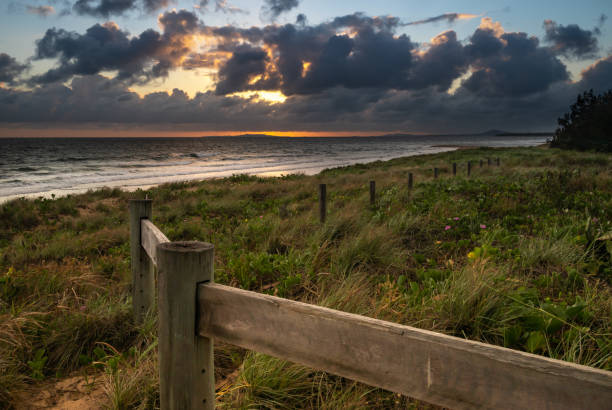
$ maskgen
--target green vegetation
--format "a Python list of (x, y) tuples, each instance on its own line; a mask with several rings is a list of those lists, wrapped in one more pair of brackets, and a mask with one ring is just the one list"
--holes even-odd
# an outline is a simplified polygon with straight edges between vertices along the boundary
[(583, 150), (593, 150), (603, 152), (612, 152), (612, 89), (600, 95), (595, 95), (591, 89), (578, 96), (576, 102), (570, 106), (570, 112), (558, 119), (559, 128), (556, 131), (551, 142), (552, 146), (566, 149)]
[[(19, 200), (0, 205), (0, 402), (9, 407), (15, 393), (39, 381), (79, 374), (103, 381), (108, 408), (153, 408), (157, 405), (156, 320), (154, 313), (139, 327), (131, 322), (127, 199), (148, 196), (153, 199), (153, 221), (172, 240), (210, 241), (216, 246), (215, 273), (217, 282), (552, 357), (612, 371), (612, 156), (604, 154), (565, 151), (543, 148), (474, 149), (331, 169), (313, 177), (297, 175), (271, 179), (240, 175), (220, 180), (171, 184), (131, 193), (108, 189), (52, 200)], [(424, 406), (405, 397), (227, 345), (216, 345), (215, 357), (218, 403), (225, 408), (337, 408), (342, 407), (399, 408)], [(317, 185), (327, 183), (329, 217), (323, 226), (318, 222)], [(502, 166), (478, 167), (478, 159), (499, 156)], [(369, 206), (368, 180), (377, 181), (377, 203)], [(407, 189), (407, 172), (414, 173), (415, 188)], [(471, 178), (466, 177), (466, 161), (475, 161)], [(453, 161), (459, 165), (457, 178), (451, 175)], [(433, 180), (433, 167), (440, 168), (440, 178)]]

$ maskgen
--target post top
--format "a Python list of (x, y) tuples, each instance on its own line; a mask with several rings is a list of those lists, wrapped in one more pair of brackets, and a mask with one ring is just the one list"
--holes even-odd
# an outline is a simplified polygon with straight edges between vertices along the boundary
[(130, 203), (145, 202), (152, 202), (152, 199), (148, 199), (149, 198), (145, 199), (130, 199), (129, 201)]
[(176, 242), (168, 242), (162, 243), (158, 245), (158, 249), (166, 251), (182, 253), (190, 253), (194, 252), (196, 253), (203, 252), (214, 249), (214, 245), (210, 243), (197, 241), (178, 241)]

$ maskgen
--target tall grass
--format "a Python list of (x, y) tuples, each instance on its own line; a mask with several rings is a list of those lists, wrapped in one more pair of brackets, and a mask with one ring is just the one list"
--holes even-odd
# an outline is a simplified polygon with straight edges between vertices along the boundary
[[(612, 231), (612, 176), (610, 155), (566, 152), (542, 148), (464, 150), (326, 170), (319, 175), (266, 178), (239, 175), (224, 179), (169, 184), (132, 193), (106, 189), (54, 200), (18, 200), (0, 205), (0, 406), (11, 407), (15, 392), (44, 380), (79, 373), (102, 379), (109, 409), (158, 407), (155, 316), (151, 316), (143, 326), (133, 325), (131, 317), (127, 200), (147, 195), (154, 200), (154, 222), (172, 240), (206, 240), (215, 244), (215, 277), (218, 282), (458, 336), (606, 369), (612, 369), (611, 240), (597, 240)], [(239, 348), (219, 344), (215, 352), (218, 405), (227, 408), (423, 408), (426, 404)], [(325, 224), (317, 222), (317, 184), (328, 184), (328, 216)], [(474, 166), (471, 178), (466, 178), (466, 161), (500, 156), (502, 167)], [(378, 195), (374, 206), (369, 205), (368, 180), (376, 180)], [(407, 189), (407, 172), (414, 173), (414, 189)], [(459, 163), (458, 177), (451, 177), (451, 163)], [(440, 177), (434, 181), (432, 167), (441, 169)]]

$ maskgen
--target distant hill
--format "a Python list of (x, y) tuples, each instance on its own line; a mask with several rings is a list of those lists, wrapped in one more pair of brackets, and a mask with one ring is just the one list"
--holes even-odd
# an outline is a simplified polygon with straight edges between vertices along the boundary
[[(381, 135), (384, 137), (467, 137), (474, 136), (472, 137), (487, 136), (504, 136), (508, 137), (517, 136), (552, 136), (554, 132), (513, 132), (495, 129), (488, 130), (478, 133), (464, 133), (442, 134), (429, 134), (407, 133), (394, 133)], [(237, 138), (271, 137), (280, 137), (280, 136), (265, 134), (250, 133), (248, 134), (243, 134), (231, 136)], [(370, 136), (374, 138), (374, 135)]]
[(464, 137), (495, 136), (505, 136), (509, 137), (514, 136), (552, 136), (554, 132), (513, 132), (495, 129), (485, 131), (478, 133), (456, 133), (450, 134), (419, 134), (401, 133), (387, 134), (383, 136), (388, 137), (416, 137), (420, 136), (435, 137)]

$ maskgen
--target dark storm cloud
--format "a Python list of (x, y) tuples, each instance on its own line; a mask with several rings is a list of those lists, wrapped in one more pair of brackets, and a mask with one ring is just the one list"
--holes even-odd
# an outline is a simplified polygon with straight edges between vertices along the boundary
[(29, 67), (27, 65), (18, 63), (16, 59), (5, 53), (0, 53), (0, 83), (4, 82), (7, 83), (13, 83), (16, 78)]
[(278, 17), (281, 14), (299, 6), (299, 0), (264, 0), (264, 4), (263, 9), (264, 13), (269, 14), (273, 19)]
[(413, 25), (417, 25), (437, 22), (441, 21), (445, 21), (449, 23), (452, 23), (459, 19), (463, 19), (474, 18), (478, 16), (472, 14), (458, 13), (445, 13), (440, 15), (433, 17), (416, 21), (405, 23), (402, 24), (408, 26)]
[[(30, 91), (0, 88), (0, 121), (7, 123), (30, 122), (63, 124), (67, 123), (178, 124), (187, 128), (213, 130), (296, 130), (420, 130), (430, 132), (469, 132), (479, 128), (495, 128), (545, 130), (554, 128), (556, 119), (583, 88), (612, 88), (612, 57), (601, 60), (584, 71), (578, 82), (572, 83), (555, 47), (542, 46), (537, 38), (521, 32), (505, 32), (500, 24), (485, 18), (470, 38), (460, 41), (453, 30), (443, 32), (427, 43), (417, 44), (400, 31), (402, 24), (397, 17), (371, 17), (358, 13), (338, 17), (320, 24), (308, 25), (304, 16), (299, 23), (246, 28), (229, 25), (221, 27), (205, 26), (194, 13), (183, 10), (168, 12), (158, 18), (162, 31), (150, 30), (131, 36), (113, 23), (92, 26), (84, 34), (51, 28), (38, 43), (35, 58), (56, 58), (57, 67), (30, 79), (37, 86)], [(142, 98), (127, 89), (130, 84), (164, 76), (177, 67), (189, 69), (200, 67), (217, 68), (213, 89), (190, 98), (181, 90), (148, 94)], [(253, 96), (248, 99), (232, 96), (236, 91), (281, 91), (289, 98), (282, 104), (268, 104)], [(116, 73), (114, 78), (106, 79), (95, 74), (108, 71)], [(203, 43), (198, 36), (206, 38), (206, 48), (196, 48)], [(71, 81), (70, 88), (60, 84)]]
[(380, 89), (350, 89), (343, 87), (335, 87), (316, 94), (291, 96), (284, 104), (271, 105), (253, 100), (216, 95), (211, 92), (199, 93), (192, 99), (176, 88), (170, 95), (164, 92), (152, 93), (141, 98), (121, 84), (99, 76), (74, 77), (70, 87), (55, 83), (29, 91), (14, 90), (0, 88), (0, 122), (10, 125), (25, 122), (60, 127), (70, 124), (105, 124), (142, 125), (158, 130), (166, 124), (172, 124), (173, 129), (240, 130), (356, 130), (367, 131), (420, 130), (426, 132), (453, 132), (472, 131), (488, 128), (547, 130), (554, 128), (555, 120), (575, 97), (578, 88), (556, 85), (546, 92), (531, 96), (505, 99), (478, 96), (464, 90), (452, 95), (432, 89), (392, 91)]
[[(392, 31), (398, 24), (397, 18), (370, 18), (357, 13), (336, 18), (330, 22), (314, 26), (298, 26), (290, 24), (282, 26), (267, 26), (262, 29), (240, 29), (228, 26), (211, 30), (210, 34), (221, 37), (225, 41), (223, 45), (224, 49), (230, 51), (242, 41), (247, 40), (252, 43), (261, 42), (275, 50), (276, 56), (273, 67), (282, 80), (280, 86), (285, 95), (318, 93), (325, 89), (341, 86), (352, 88), (371, 88), (375, 87), (392, 88), (407, 87), (407, 77), (411, 64), (414, 45), (406, 35), (395, 36)], [(237, 82), (227, 83), (216, 91), (228, 93), (246, 89), (246, 83), (252, 79), (244, 76), (242, 83)], [(267, 73), (272, 77), (275, 73)]]
[(583, 71), (580, 83), (581, 88), (585, 90), (592, 89), (597, 93), (601, 93), (606, 91), (612, 89), (612, 54), (606, 58), (600, 60)]
[(198, 18), (192, 13), (183, 10), (178, 12), (173, 11), (167, 12), (158, 19), (163, 29), (163, 34), (149, 28), (138, 36), (132, 37), (113, 23), (97, 24), (91, 27), (83, 34), (53, 28), (48, 30), (42, 39), (37, 41), (35, 59), (57, 58), (60, 62), (58, 66), (40, 75), (32, 77), (31, 83), (47, 83), (66, 80), (74, 75), (87, 75), (96, 74), (102, 71), (117, 71), (117, 79), (133, 83), (143, 83), (153, 78), (167, 76), (170, 69), (179, 65), (182, 58), (191, 53), (190, 38), (201, 30), (202, 26)]
[(554, 51), (567, 57), (586, 58), (590, 58), (596, 55), (599, 49), (597, 36), (600, 32), (599, 28), (589, 30), (581, 29), (577, 24), (571, 24), (564, 26), (557, 23), (551, 20), (545, 20), (543, 24), (545, 31), (545, 41), (551, 44)]
[(407, 87), (414, 89), (421, 89), (431, 86), (435, 87), (440, 91), (444, 91), (448, 90), (454, 80), (466, 72), (470, 61), (464, 47), (457, 39), (455, 31), (447, 31), (435, 37), (430, 48), (417, 59), (411, 72)]
[(26, 5), (26, 9), (28, 13), (41, 16), (46, 17), (55, 13), (55, 10), (53, 6), (48, 5), (40, 6), (36, 6)]
[(463, 87), (474, 93), (493, 96), (521, 96), (544, 91), (556, 82), (568, 80), (569, 76), (566, 68), (550, 49), (539, 45), (539, 40), (535, 37), (530, 37), (525, 33), (504, 33), (499, 36), (491, 29), (479, 27), (466, 50), (473, 60), (471, 62), (473, 73), (468, 79), (463, 82)]
[[(394, 34), (401, 23), (396, 17), (372, 18), (356, 13), (335, 18), (329, 22), (313, 26), (289, 24), (244, 30), (228, 26), (211, 30), (211, 34), (224, 38), (223, 50), (230, 51), (245, 40), (251, 43), (262, 42), (275, 51), (276, 59), (265, 67), (272, 67), (280, 76), (280, 88), (285, 95), (318, 93), (324, 90), (340, 86), (350, 88), (417, 89), (434, 87), (441, 91), (448, 90), (453, 81), (472, 68), (474, 74), (462, 84), (473, 93), (493, 95), (526, 95), (543, 91), (555, 83), (569, 79), (566, 68), (549, 47), (540, 47), (539, 40), (524, 33), (502, 33), (486, 25), (477, 29), (466, 45), (460, 42), (453, 30), (438, 35), (424, 50), (418, 50), (408, 36)], [(238, 81), (224, 82), (222, 87), (217, 87), (217, 93), (229, 93), (249, 89), (248, 83), (253, 77), (265, 73), (252, 71), (251, 75), (235, 77)], [(487, 18), (484, 23), (492, 24)]]
[(56, 83), (43, 86), (30, 91), (24, 91), (0, 88), (0, 123), (48, 123), (62, 126), (68, 124), (104, 123), (133, 124), (158, 124), (171, 123), (175, 129), (180, 124), (205, 124), (212, 129), (223, 129), (252, 125), (257, 127), (271, 124), (272, 107), (266, 104), (251, 101), (246, 104), (244, 99), (236, 97), (218, 97), (211, 92), (199, 93), (193, 98), (189, 98), (183, 91), (176, 89), (170, 94), (163, 92), (152, 93), (141, 98), (121, 84), (97, 75), (82, 77), (75, 77), (69, 87)]
[(218, 73), (219, 79), (216, 88), (216, 93), (220, 95), (238, 91), (256, 90), (277, 89), (279, 85), (278, 77), (274, 76), (266, 79), (266, 65), (270, 60), (265, 50), (258, 48), (254, 48), (248, 45), (242, 45), (235, 50), (231, 58), (221, 68)]

